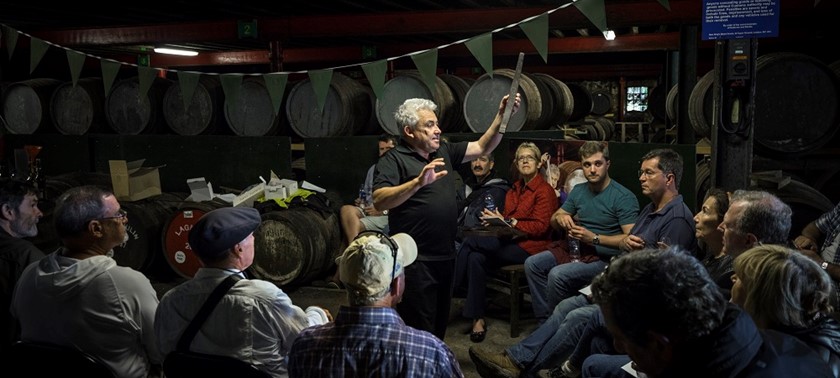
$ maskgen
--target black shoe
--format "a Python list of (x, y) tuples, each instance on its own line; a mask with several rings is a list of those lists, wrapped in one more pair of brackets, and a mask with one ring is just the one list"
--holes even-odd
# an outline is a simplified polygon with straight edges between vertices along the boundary
[(485, 339), (487, 331), (489, 328), (487, 323), (486, 320), (482, 320), (484, 324), (483, 328), (485, 329), (482, 331), (471, 331), (470, 334), (470, 339), (472, 342), (479, 343), (483, 341)]

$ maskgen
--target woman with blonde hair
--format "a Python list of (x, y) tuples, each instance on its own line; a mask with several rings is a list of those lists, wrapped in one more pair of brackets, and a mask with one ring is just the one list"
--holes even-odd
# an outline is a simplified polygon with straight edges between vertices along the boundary
[(840, 324), (831, 316), (832, 308), (829, 302), (832, 287), (832, 283), (827, 273), (813, 261), (797, 251), (781, 245), (760, 245), (747, 251), (735, 258), (733, 264), (734, 270), (731, 302), (741, 306), (753, 319), (758, 327), (782, 332), (795, 336), (808, 345), (828, 364), (836, 377), (840, 377)]
[(515, 240), (489, 236), (470, 236), (465, 238), (458, 252), (456, 263), (456, 276), (455, 287), (466, 286), (467, 292), (463, 316), (474, 319), (470, 337), (473, 342), (482, 342), (486, 336), (487, 328), (484, 317), (486, 297), (487, 272), (505, 265), (522, 264), (528, 256), (546, 249), (551, 240), (550, 217), (557, 208), (557, 198), (553, 188), (547, 183), (539, 172), (541, 151), (534, 143), (525, 142), (520, 144), (515, 153), (515, 160), (518, 176), (506, 194), (503, 213), (496, 209), (492, 210), (484, 209), (482, 217), (485, 223), (494, 219), (499, 223), (503, 222), (525, 235)]

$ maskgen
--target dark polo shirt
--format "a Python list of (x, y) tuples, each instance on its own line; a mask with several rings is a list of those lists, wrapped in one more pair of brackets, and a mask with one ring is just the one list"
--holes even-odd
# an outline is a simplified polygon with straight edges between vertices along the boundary
[(388, 211), (390, 234), (407, 233), (413, 237), (418, 247), (418, 261), (441, 261), (455, 258), (454, 242), (457, 229), (458, 209), (456, 195), (455, 170), (453, 164), (461, 164), (466, 153), (468, 142), (449, 143), (441, 141), (440, 149), (430, 154), (428, 160), (418, 154), (403, 141), (397, 147), (389, 151), (378, 160), (375, 171), (374, 190), (385, 187), (398, 186), (417, 177), (425, 165), (439, 157), (444, 157), (445, 167), (449, 174), (429, 185), (422, 188), (402, 204)]

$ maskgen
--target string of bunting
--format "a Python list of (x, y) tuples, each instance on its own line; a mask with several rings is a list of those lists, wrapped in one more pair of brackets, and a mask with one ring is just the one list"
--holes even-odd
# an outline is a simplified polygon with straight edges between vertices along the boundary
[[(377, 99), (382, 95), (386, 76), (387, 62), (410, 56), (418, 70), (425, 84), (435, 92), (438, 50), (463, 43), (489, 75), (493, 74), (492, 51), (492, 34), (519, 26), (529, 39), (543, 60), (547, 64), (548, 38), (548, 18), (550, 14), (573, 5), (602, 32), (607, 30), (604, 0), (572, 0), (572, 1), (542, 13), (480, 35), (424, 50), (370, 62), (338, 66), (325, 69), (252, 74), (234, 73), (223, 74), (148, 67), (104, 58), (70, 49), (35, 37), (0, 23), (3, 40), (11, 60), (19, 34), (30, 38), (30, 74), (34, 71), (50, 46), (60, 48), (66, 51), (73, 87), (77, 82), (87, 57), (100, 60), (105, 95), (109, 92), (122, 65), (137, 67), (140, 95), (145, 97), (159, 71), (174, 72), (177, 76), (185, 108), (189, 107), (201, 75), (218, 75), (225, 97), (234, 103), (238, 103), (241, 82), (244, 76), (263, 76), (276, 115), (279, 111), (289, 74), (307, 74), (315, 94), (319, 112), (323, 112), (324, 105), (334, 71), (357, 66), (361, 67)], [(668, 0), (656, 0), (661, 4), (670, 11)]]

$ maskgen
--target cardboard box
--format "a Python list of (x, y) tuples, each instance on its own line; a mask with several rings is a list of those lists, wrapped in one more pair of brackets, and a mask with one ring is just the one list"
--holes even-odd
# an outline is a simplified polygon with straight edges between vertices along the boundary
[(112, 182), (113, 191), (118, 200), (127, 201), (134, 201), (162, 194), (161, 189), (160, 178), (158, 169), (164, 166), (150, 167), (142, 167), (146, 159), (141, 159), (129, 162), (122, 160), (109, 160), (110, 173)]
[(265, 184), (260, 183), (245, 191), (236, 196), (232, 202), (232, 207), (242, 206), (249, 207), (253, 207), (253, 203), (259, 198), (263, 196)]
[(204, 177), (200, 177), (196, 178), (191, 178), (186, 181), (191, 193), (189, 197), (185, 200), (197, 202), (208, 201), (212, 200), (215, 196), (212, 188), (212, 184), (207, 182)]
[(282, 185), (264, 185), (264, 196), (265, 200), (278, 199), (282, 199), (286, 198), (289, 194), (286, 187)]

